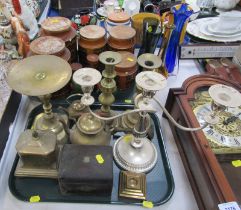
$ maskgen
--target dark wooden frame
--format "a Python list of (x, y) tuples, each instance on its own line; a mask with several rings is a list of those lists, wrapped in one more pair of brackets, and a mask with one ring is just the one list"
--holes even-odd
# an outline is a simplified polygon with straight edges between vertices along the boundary
[[(218, 204), (237, 200), (223, 171), (215, 155), (212, 151), (204, 134), (202, 131), (192, 132), (188, 132), (182, 131), (170, 123), (171, 128), (179, 151), (197, 203), (200, 209), (205, 209), (209, 210), (218, 209)], [(219, 83), (234, 87), (239, 90), (241, 90), (241, 86), (216, 76), (204, 75), (198, 75), (188, 78), (183, 84), (181, 88), (170, 89), (166, 104), (166, 108), (177, 121), (183, 125), (189, 127), (199, 127), (199, 124), (194, 114), (189, 102), (194, 99), (194, 94), (197, 89), (201, 87), (208, 86)]]

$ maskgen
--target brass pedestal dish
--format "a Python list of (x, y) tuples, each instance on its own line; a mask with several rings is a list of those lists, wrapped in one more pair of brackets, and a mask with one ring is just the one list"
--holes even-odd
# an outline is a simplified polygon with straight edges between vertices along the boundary
[[(50, 102), (50, 94), (60, 89), (67, 84), (70, 79), (72, 71), (69, 64), (64, 60), (56, 56), (50, 55), (37, 55), (19, 61), (10, 71), (7, 78), (7, 82), (12, 89), (19, 93), (31, 96), (39, 96), (43, 102), (43, 106), (44, 112), (36, 116), (31, 129), (36, 130), (40, 130), (39, 133), (43, 133), (42, 137), (38, 139), (38, 143), (30, 138), (30, 131), (26, 134), (30, 140), (28, 142), (24, 142), (21, 137), (16, 147), (17, 151), (20, 156), (20, 159), (17, 171), (16, 175), (47, 177), (56, 177), (56, 162), (50, 168), (50, 163), (44, 160), (44, 164), (36, 172), (36, 164), (39, 164), (39, 161), (34, 161), (33, 157), (41, 155), (41, 159), (46, 159), (50, 160), (49, 153), (55, 152), (55, 144), (62, 144), (66, 143), (68, 139), (67, 132), (67, 115), (65, 120), (62, 115), (52, 112), (52, 106)], [(57, 136), (53, 143), (45, 144), (45, 133), (48, 133), (51, 132)], [(30, 153), (28, 148), (34, 142), (36, 149)], [(27, 159), (28, 167), (25, 171), (25, 164), (21, 164), (26, 162)], [(33, 131), (33, 136), (37, 135), (35, 131)], [(50, 137), (49, 141), (52, 141)], [(24, 160), (21, 158), (24, 157)]]

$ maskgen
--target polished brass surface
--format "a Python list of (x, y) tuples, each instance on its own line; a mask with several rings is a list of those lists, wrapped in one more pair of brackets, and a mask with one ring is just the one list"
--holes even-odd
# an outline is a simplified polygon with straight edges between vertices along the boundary
[(50, 55), (35, 55), (37, 56), (32, 56), (24, 59), (15, 64), (9, 73), (7, 77), (7, 81), (10, 87), (17, 92), (25, 95), (32, 96), (39, 96), (49, 94), (55, 92), (60, 89), (64, 87), (69, 81), (72, 75), (72, 71), (70, 65), (64, 60), (56, 56)]
[(88, 134), (95, 134), (99, 132), (103, 129), (104, 125), (104, 122), (95, 117), (91, 114), (89, 113), (85, 113), (87, 114), (81, 115), (83, 116), (79, 118), (77, 125), (79, 129), (80, 130), (85, 133)]
[(92, 145), (109, 145), (111, 137), (111, 134), (108, 126), (105, 125), (104, 122), (95, 117), (89, 113), (84, 113), (79, 119), (78, 121), (70, 131), (70, 141), (75, 144)]
[(160, 58), (160, 57), (157, 56), (153, 54), (149, 53), (145, 53), (138, 57), (138, 61), (139, 67), (140, 65), (143, 69), (143, 71), (154, 71), (158, 72), (160, 67), (161, 67), (162, 62)]
[(35, 129), (45, 131), (51, 131), (57, 135), (57, 143), (58, 145), (62, 144), (67, 143), (68, 139), (67, 131), (66, 130), (65, 126), (66, 126), (68, 122), (68, 118), (67, 115), (58, 113), (52, 113), (52, 115), (46, 115), (45, 113), (41, 113), (35, 117), (32, 127), (32, 129)]
[(56, 178), (57, 170), (56, 164), (57, 156), (56, 141), (56, 136), (52, 131), (47, 131), (25, 130), (20, 136), (16, 145), (17, 152), (20, 157), (15, 173), (16, 176), (39, 177), (45, 177)]
[(51, 95), (49, 94), (50, 95), (39, 96), (40, 100), (43, 102), (43, 106), (44, 112), (36, 116), (32, 126), (32, 130), (33, 129), (45, 131), (49, 130), (53, 132), (57, 135), (57, 144), (62, 144), (67, 143), (68, 137), (67, 135), (68, 131), (68, 126), (67, 128), (68, 121), (68, 117), (66, 114), (54, 113), (52, 111), (52, 106), (50, 102)]
[(16, 145), (16, 149), (19, 155), (22, 156), (29, 156), (33, 155), (38, 156), (46, 156), (53, 152), (55, 150), (56, 144), (56, 136), (55, 134), (51, 132), (47, 132), (31, 130), (25, 130), (20, 136)]
[(20, 158), (16, 168), (14, 175), (20, 177), (31, 177), (46, 178), (50, 178), (57, 179), (58, 177), (58, 172), (56, 162), (52, 163), (54, 164), (39, 167), (31, 166), (25, 166), (22, 161)]
[(116, 72), (114, 71), (115, 65), (116, 65), (121, 62), (121, 56), (119, 53), (110, 51), (107, 51), (100, 54), (99, 57), (100, 62), (104, 64), (105, 65), (105, 69), (102, 74), (103, 78), (104, 77), (101, 81), (101, 86), (100, 88), (102, 92), (99, 97), (99, 101), (102, 105), (101, 107), (101, 111), (105, 113), (110, 113), (110, 106), (115, 100), (114, 95), (112, 94), (116, 89), (116, 83), (114, 79), (116, 75)]
[(143, 173), (135, 173), (126, 171), (122, 171), (120, 172), (119, 187), (119, 197), (129, 198), (133, 199), (144, 200), (146, 199), (146, 175)]

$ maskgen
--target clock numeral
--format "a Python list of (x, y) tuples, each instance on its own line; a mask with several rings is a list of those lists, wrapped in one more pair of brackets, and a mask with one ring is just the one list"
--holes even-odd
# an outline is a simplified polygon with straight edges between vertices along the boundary
[(239, 141), (235, 138), (234, 139), (235, 143), (240, 146), (241, 145)]
[(211, 129), (210, 128), (207, 132), (207, 134), (212, 135), (214, 134), (214, 131)]
[(221, 136), (221, 141), (224, 142), (225, 142), (225, 137), (223, 136)]

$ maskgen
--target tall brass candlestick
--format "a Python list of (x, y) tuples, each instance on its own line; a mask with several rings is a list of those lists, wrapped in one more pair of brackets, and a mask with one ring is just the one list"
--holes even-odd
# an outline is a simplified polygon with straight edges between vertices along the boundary
[(101, 81), (101, 86), (100, 88), (102, 92), (99, 97), (99, 102), (103, 105), (101, 106), (101, 110), (106, 116), (110, 115), (110, 108), (111, 104), (115, 101), (115, 97), (114, 97), (113, 93), (116, 89), (116, 83), (114, 79), (116, 77), (116, 73), (114, 69), (117, 64), (121, 62), (121, 56), (119, 53), (110, 51), (107, 51), (100, 54), (99, 57), (100, 62), (104, 64), (105, 66), (105, 68), (103, 72), (102, 73), (103, 78)]

